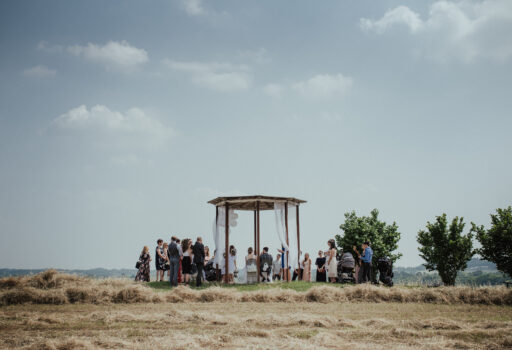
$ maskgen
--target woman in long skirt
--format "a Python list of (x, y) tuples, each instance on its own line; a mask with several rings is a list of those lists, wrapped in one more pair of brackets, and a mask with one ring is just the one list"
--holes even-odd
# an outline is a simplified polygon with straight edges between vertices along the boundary
[(304, 281), (311, 282), (311, 266), (312, 262), (309, 256), (309, 253), (305, 253), (305, 256), (303, 262), (303, 267), (302, 280)]
[(152, 260), (149, 253), (149, 249), (148, 246), (144, 246), (139, 258), (140, 265), (137, 273), (135, 279), (135, 281), (140, 281), (149, 282), (150, 280), (150, 261)]

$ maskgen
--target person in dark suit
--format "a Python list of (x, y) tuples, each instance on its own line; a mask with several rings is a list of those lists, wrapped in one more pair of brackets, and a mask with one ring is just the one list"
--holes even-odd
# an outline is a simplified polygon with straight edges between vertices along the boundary
[(197, 267), (196, 286), (201, 286), (202, 282), (203, 272), (205, 257), (205, 251), (204, 246), (202, 243), (202, 239), (201, 237), (197, 237), (196, 243), (194, 244), (193, 249), (194, 260), (193, 260)]

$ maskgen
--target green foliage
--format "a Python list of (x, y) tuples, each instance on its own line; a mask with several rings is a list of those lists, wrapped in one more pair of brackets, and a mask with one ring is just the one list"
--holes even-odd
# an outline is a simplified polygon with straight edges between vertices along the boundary
[(375, 278), (377, 271), (377, 262), (379, 258), (388, 257), (394, 262), (400, 258), (403, 254), (396, 252), (401, 235), (395, 222), (390, 225), (378, 219), (379, 210), (373, 209), (369, 216), (358, 217), (354, 211), (345, 214), (345, 222), (339, 226), (343, 231), (343, 235), (336, 235), (335, 238), (338, 246), (342, 247), (344, 251), (348, 251), (353, 253), (355, 258), (358, 259), (353, 252), (352, 246), (356, 246), (362, 254), (360, 246), (363, 242), (369, 240), (374, 253), (372, 262), (374, 267), (373, 272)]
[(475, 230), (477, 238), (482, 247), (476, 251), (481, 255), (483, 259), (496, 263), (497, 269), (507, 274), (512, 277), (512, 207), (510, 206), (505, 209), (497, 209), (497, 214), (491, 214), (491, 227), (489, 230), (485, 230), (483, 226), (477, 226), (473, 224), (473, 230)]
[(426, 230), (419, 230), (417, 237), (417, 241), (420, 245), (419, 249), (420, 255), (426, 262), (425, 266), (427, 270), (432, 271), (437, 270), (442, 280), (445, 285), (454, 285), (455, 283), (458, 271), (464, 270), (467, 266), (467, 264), (474, 254), (472, 247), (473, 228), (466, 236), (462, 234), (465, 225), (462, 218), (455, 217), (448, 228), (446, 213), (441, 216), (437, 216), (434, 223), (427, 222)]

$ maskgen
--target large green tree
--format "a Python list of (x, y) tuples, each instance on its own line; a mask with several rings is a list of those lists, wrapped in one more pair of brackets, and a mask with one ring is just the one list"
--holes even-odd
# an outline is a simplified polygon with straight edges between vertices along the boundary
[(477, 226), (473, 224), (473, 228), (476, 232), (477, 239), (480, 243), (482, 247), (476, 251), (481, 255), (481, 257), (484, 259), (495, 263), (498, 269), (512, 277), (512, 208), (510, 205), (507, 209), (496, 209), (497, 214), (491, 214), (491, 227), (489, 230), (485, 230), (483, 226)]
[(341, 235), (336, 235), (336, 241), (338, 246), (342, 247), (344, 251), (348, 251), (353, 253), (355, 257), (352, 247), (356, 245), (361, 253), (361, 244), (365, 241), (370, 241), (374, 252), (373, 259), (373, 278), (375, 279), (377, 272), (377, 262), (379, 258), (388, 257), (394, 262), (400, 258), (403, 254), (396, 252), (401, 235), (395, 222), (390, 225), (378, 219), (379, 211), (373, 208), (369, 216), (364, 216), (358, 217), (354, 211), (345, 214), (345, 222), (339, 226), (343, 232)]
[(467, 267), (467, 263), (475, 253), (472, 246), (473, 228), (465, 235), (463, 234), (464, 226), (463, 218), (455, 217), (449, 226), (446, 214), (437, 217), (434, 223), (427, 222), (426, 230), (419, 230), (417, 237), (417, 241), (420, 245), (419, 249), (420, 255), (427, 263), (423, 265), (430, 271), (437, 270), (442, 280), (445, 285), (454, 285), (458, 272), (463, 270)]

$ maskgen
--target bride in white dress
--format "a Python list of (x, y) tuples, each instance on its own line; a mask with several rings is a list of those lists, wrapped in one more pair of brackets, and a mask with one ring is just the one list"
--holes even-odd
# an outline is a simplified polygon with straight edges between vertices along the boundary
[(328, 255), (327, 259), (328, 271), (327, 271), (330, 282), (335, 283), (337, 278), (337, 260), (336, 256), (337, 252), (334, 239), (332, 239), (328, 241), (329, 248)]

